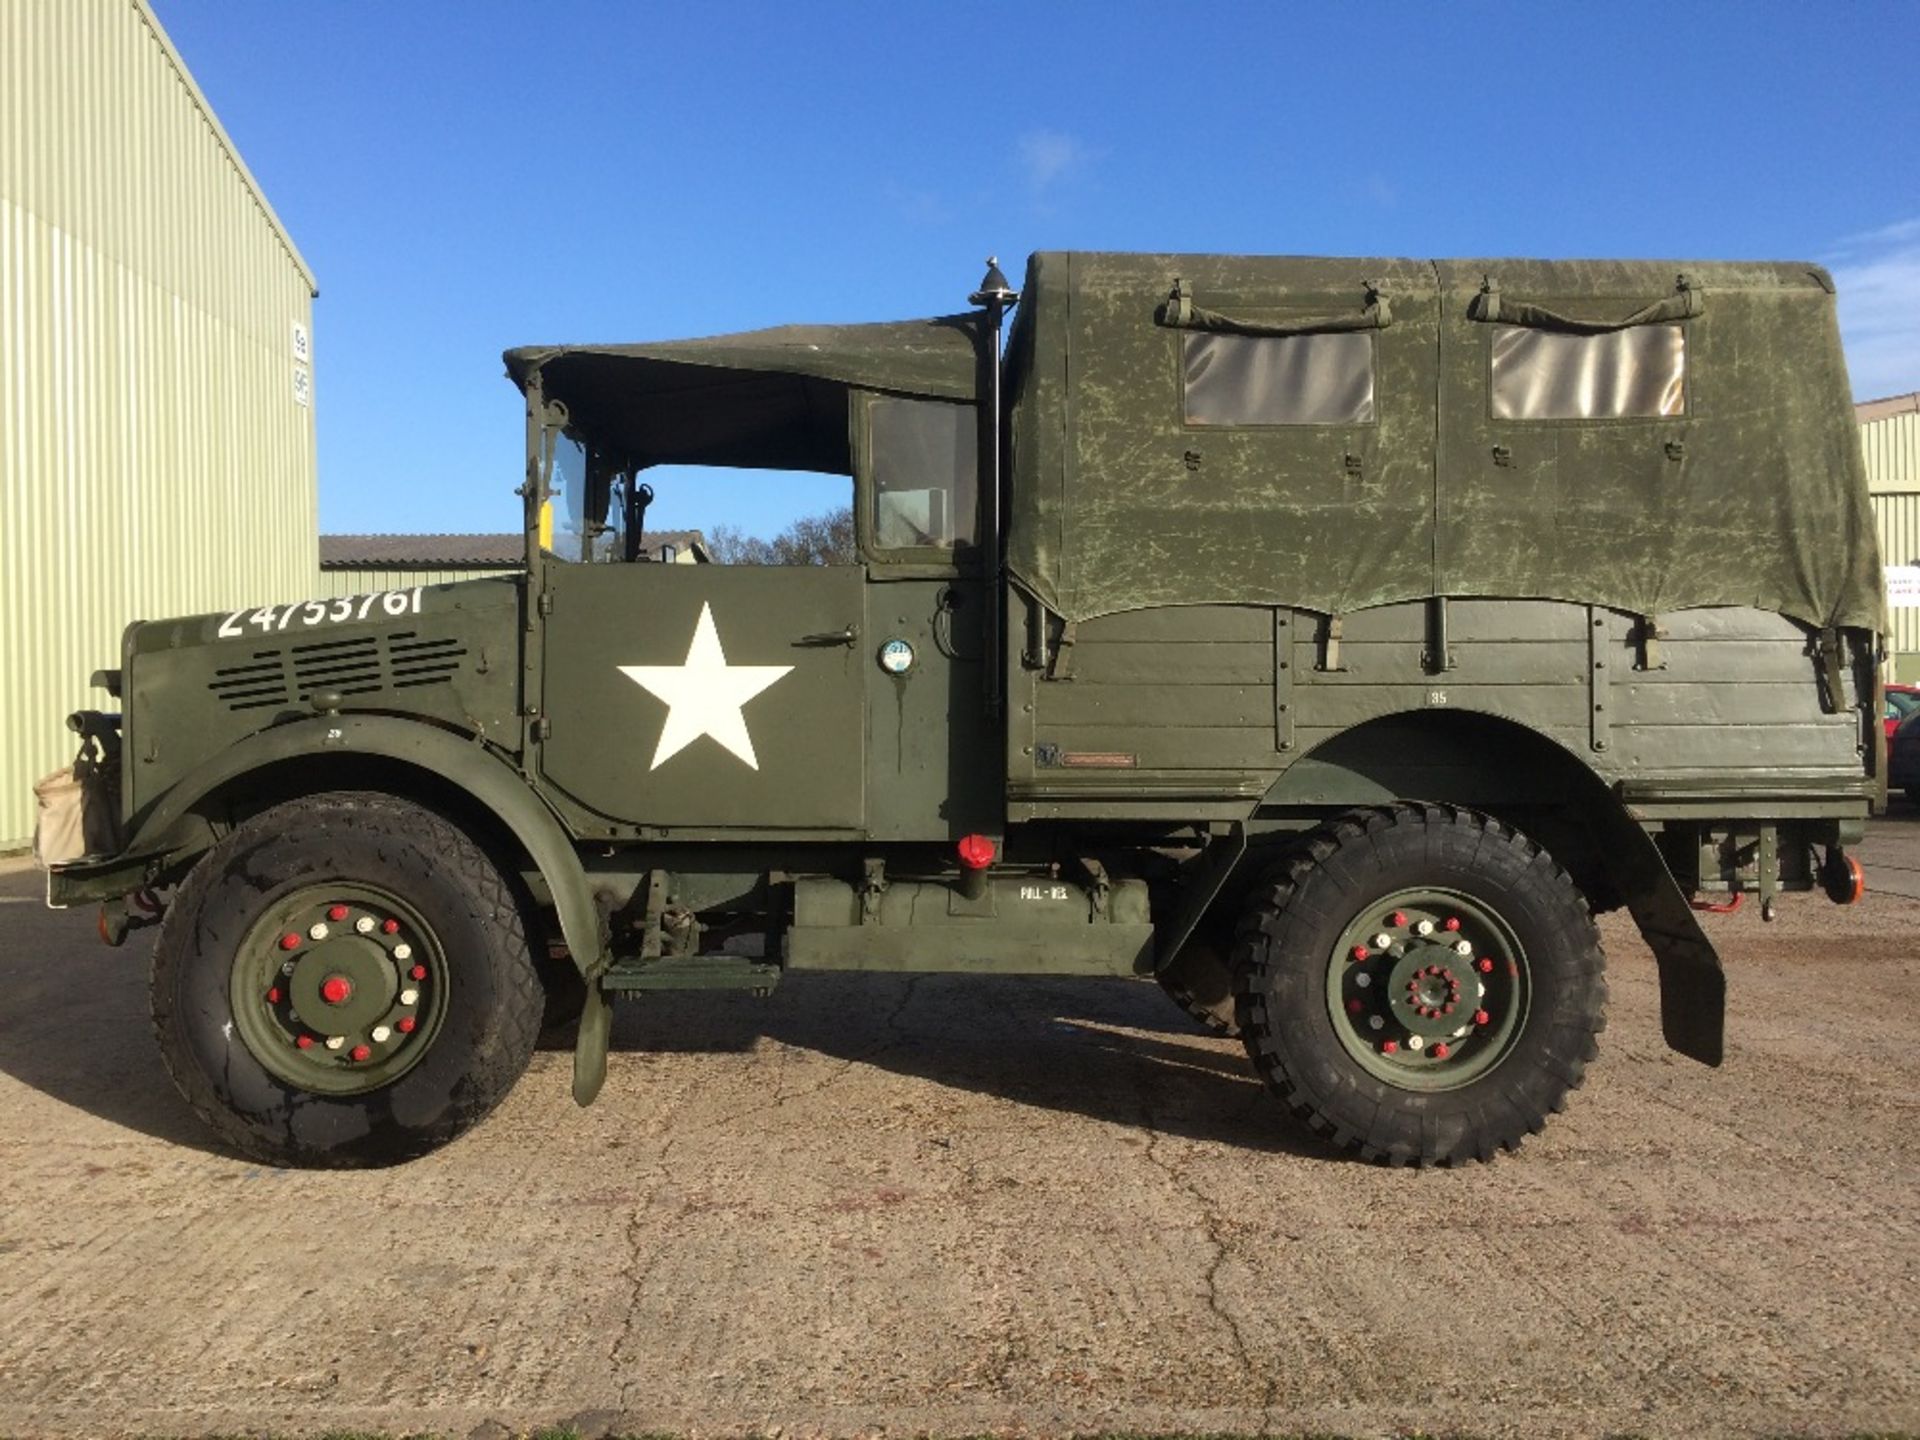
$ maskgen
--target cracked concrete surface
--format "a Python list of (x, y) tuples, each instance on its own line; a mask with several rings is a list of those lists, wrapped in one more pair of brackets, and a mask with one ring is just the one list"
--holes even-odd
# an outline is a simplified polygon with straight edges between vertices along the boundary
[[(672, 996), (620, 1007), (608, 1087), (591, 1111), (571, 1106), (567, 1053), (547, 1050), (495, 1118), (445, 1152), (387, 1173), (303, 1174), (263, 1170), (217, 1151), (165, 1081), (144, 1019), (144, 937), (115, 953), (95, 943), (91, 915), (46, 913), (32, 871), (0, 875), (0, 1435), (102, 1435), (526, 1428), (584, 1415), (628, 1431), (945, 1434), (1088, 1429), (1677, 1435), (1920, 1429), (1920, 1230), (1914, 1208), (1920, 1137), (1910, 1054), (1920, 1026), (1920, 903), (1877, 893), (1853, 912), (1795, 897), (1772, 928), (1749, 911), (1710, 920), (1728, 958), (1732, 1012), (1728, 1065), (1711, 1073), (1663, 1049), (1651, 959), (1624, 923), (1606, 919), (1614, 1019), (1587, 1087), (1544, 1135), (1495, 1165), (1421, 1175), (1333, 1159), (1266, 1101), (1236, 1044), (1200, 1034), (1149, 984), (794, 975), (771, 998)], [(1920, 851), (1918, 824), (1875, 836), (1891, 864)]]

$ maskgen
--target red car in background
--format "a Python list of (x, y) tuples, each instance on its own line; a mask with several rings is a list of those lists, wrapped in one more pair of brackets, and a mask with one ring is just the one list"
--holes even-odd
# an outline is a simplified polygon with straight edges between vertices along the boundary
[(1885, 689), (1885, 705), (1883, 715), (1886, 736), (1890, 741), (1900, 721), (1916, 710), (1920, 710), (1920, 685), (1904, 684), (1886, 684)]

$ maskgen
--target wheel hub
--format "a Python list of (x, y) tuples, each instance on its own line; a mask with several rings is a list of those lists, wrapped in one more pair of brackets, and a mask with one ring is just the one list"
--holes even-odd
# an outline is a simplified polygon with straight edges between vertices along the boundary
[(1492, 908), (1463, 894), (1441, 890), (1404, 890), (1385, 897), (1355, 917), (1341, 937), (1329, 967), (1329, 1012), (1344, 1047), (1370, 1074), (1407, 1089), (1447, 1089), (1468, 1083), (1499, 1062), (1509, 1047), (1528, 996), (1524, 955), (1510, 928)]
[(424, 923), (396, 898), (355, 885), (308, 886), (281, 900), (250, 931), (233, 966), (233, 1000), (236, 1025), (249, 1049), (278, 1079), (320, 1093), (358, 1093), (391, 1082), (423, 1056), (445, 1006), (445, 959)]
[(1479, 1002), (1481, 986), (1470, 973), (1455, 969), (1453, 951), (1440, 946), (1417, 942), (1403, 948), (1384, 989), (1392, 1016), (1404, 1030), (1431, 1040), (1444, 1038), (1459, 1027), (1460, 1022), (1454, 1018), (1465, 1001)]

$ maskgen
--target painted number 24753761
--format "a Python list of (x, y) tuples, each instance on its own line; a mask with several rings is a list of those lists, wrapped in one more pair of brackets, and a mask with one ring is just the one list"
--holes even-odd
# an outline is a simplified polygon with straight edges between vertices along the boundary
[(394, 617), (420, 613), (422, 586), (405, 590), (392, 590), (360, 596), (301, 602), (232, 612), (224, 617), (217, 631), (219, 638), (242, 638), (249, 634), (283, 631), (295, 626), (303, 628), (367, 619), (377, 608), (387, 616)]

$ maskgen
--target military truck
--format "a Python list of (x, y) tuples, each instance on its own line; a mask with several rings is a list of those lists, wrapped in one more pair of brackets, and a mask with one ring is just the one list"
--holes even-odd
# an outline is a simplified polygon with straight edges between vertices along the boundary
[[(51, 868), (51, 903), (100, 902), (107, 937), (163, 916), (150, 983), (159, 1042), (180, 1091), (231, 1146), (262, 1161), (327, 1167), (396, 1161), (444, 1143), (487, 1114), (522, 1074), (542, 1024), (577, 1017), (573, 1094), (586, 1105), (604, 1082), (612, 1002), (665, 990), (769, 990), (790, 970), (1153, 977), (1200, 1021), (1237, 1035), (1279, 1102), (1337, 1148), (1398, 1165), (1486, 1160), (1541, 1128), (1594, 1059), (1607, 997), (1595, 913), (1626, 906), (1658, 961), (1664, 1036), (1687, 1057), (1722, 1062), (1724, 973), (1692, 907), (1815, 889), (1847, 902), (1863, 889), (1850, 846), (1882, 794), (1880, 572), (1828, 275), (1810, 264), (1471, 261), (1039, 253), (1017, 294), (994, 264), (964, 313), (900, 323), (807, 326), (661, 343), (523, 347), (504, 357), (525, 404), (525, 574), (131, 625), (117, 667), (95, 677), (120, 709), (72, 716), (115, 831), (111, 848)], [(856, 518), (857, 564), (787, 567), (646, 564), (641, 535), (659, 466), (808, 471), (846, 477)]]

